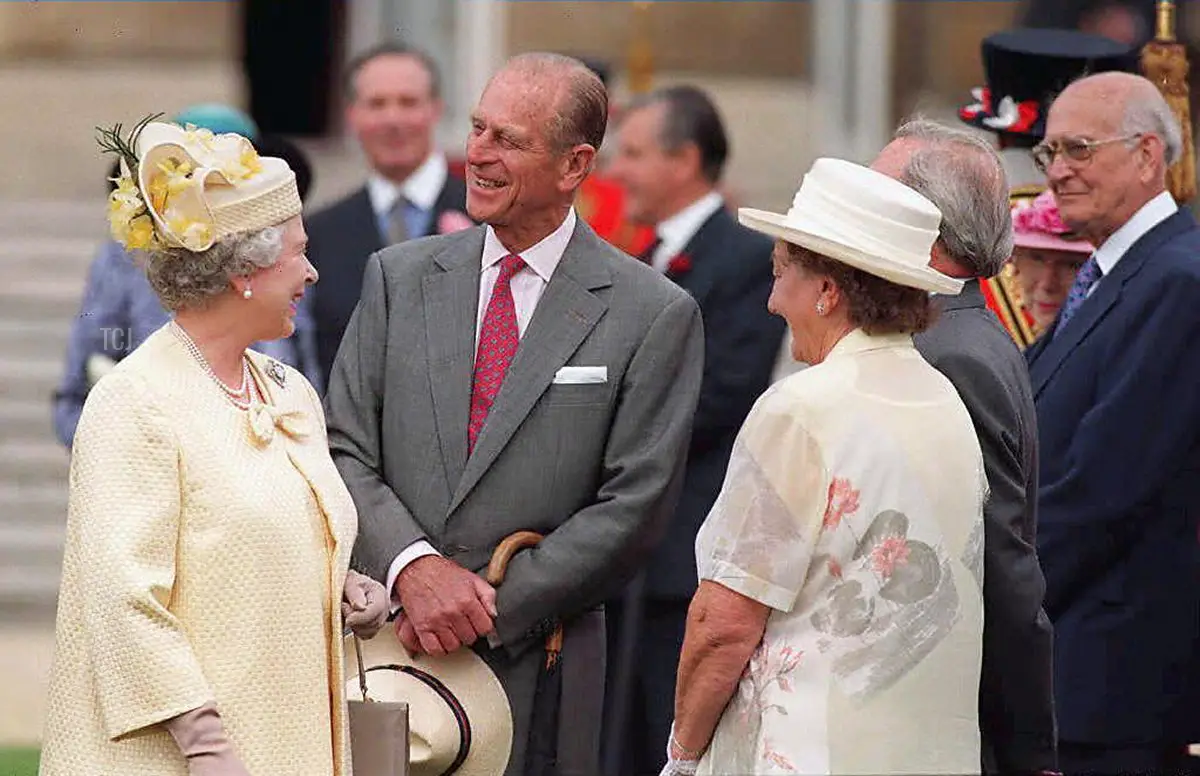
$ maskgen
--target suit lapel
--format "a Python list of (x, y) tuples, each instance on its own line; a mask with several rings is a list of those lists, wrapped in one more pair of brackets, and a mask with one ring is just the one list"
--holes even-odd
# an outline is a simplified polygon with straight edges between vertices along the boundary
[[(451, 501), (448, 513), (453, 513), (495, 460), (553, 380), (555, 374), (567, 361), (604, 315), (608, 305), (591, 292), (595, 289), (611, 285), (611, 276), (604, 264), (603, 254), (597, 256), (596, 238), (581, 221), (541, 298), (470, 457)], [(464, 445), (468, 409), (463, 412), (461, 432)], [(470, 378), (469, 374), (466, 382), (469, 392)]]
[(433, 259), (440, 271), (425, 276), (423, 283), (427, 352), (436, 422), (447, 480), (452, 488), (460, 480), (467, 457), (467, 433), (473, 366), (479, 283), (484, 230), (478, 227), (453, 251), (444, 251)]
[(1121, 258), (1111, 273), (1100, 280), (1091, 295), (1080, 306), (1071, 320), (1060, 333), (1055, 333), (1057, 318), (1051, 331), (1044, 336), (1047, 340), (1028, 357), (1035, 400), (1041, 393), (1069, 356), (1100, 322), (1120, 297), (1124, 284), (1138, 272), (1149, 257), (1166, 242), (1196, 224), (1188, 211), (1181, 210), (1156, 226), (1136, 241)]

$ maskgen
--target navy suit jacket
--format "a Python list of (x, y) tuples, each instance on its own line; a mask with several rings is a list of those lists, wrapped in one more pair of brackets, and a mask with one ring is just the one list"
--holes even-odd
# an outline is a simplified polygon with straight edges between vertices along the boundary
[(695, 555), (695, 536), (721, 489), (735, 437), (755, 401), (768, 388), (786, 323), (766, 310), (773, 280), (771, 260), (772, 240), (744, 227), (723, 207), (707, 219), (680, 254), (688, 258), (686, 269), (669, 270), (667, 276), (691, 294), (700, 307), (704, 325), (705, 352), (703, 378), (694, 422), (682, 492), (666, 536), (647, 567), (646, 596), (653, 598), (687, 602), (698, 588)]
[[(317, 355), (323, 377), (322, 385), (328, 385), (330, 370), (347, 325), (361, 295), (363, 275), (368, 257), (385, 247), (367, 190), (362, 188), (304, 219), (308, 238), (308, 258), (320, 274), (319, 281), (309, 292), (312, 298), (312, 312), (316, 331)], [(450, 210), (465, 211), (466, 187), (461, 179), (449, 175), (435, 203), (429, 221), (431, 229), (435, 229), (441, 213)]]
[(1094, 289), (1059, 335), (1051, 333), (1027, 352), (1041, 438), (1038, 552), (1046, 578), (1045, 608), (1055, 627), (1055, 693), (1061, 741), (1110, 745), (1200, 742), (1200, 561), (1197, 526), (1200, 509), (1200, 232), (1190, 212), (1181, 209), (1138, 240)]

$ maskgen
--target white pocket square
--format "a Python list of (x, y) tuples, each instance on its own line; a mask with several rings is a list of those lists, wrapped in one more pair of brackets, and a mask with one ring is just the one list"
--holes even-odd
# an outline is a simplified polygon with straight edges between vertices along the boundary
[(607, 366), (564, 366), (557, 371), (553, 380), (553, 384), (594, 384), (607, 382)]

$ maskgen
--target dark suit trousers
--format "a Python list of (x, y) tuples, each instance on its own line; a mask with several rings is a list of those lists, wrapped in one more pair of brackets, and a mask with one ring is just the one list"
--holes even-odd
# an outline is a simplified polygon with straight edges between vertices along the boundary
[(1153, 774), (1195, 776), (1200, 773), (1200, 758), (1187, 756), (1186, 745), (1162, 745), (1155, 747), (1138, 746), (1116, 747), (1060, 741), (1058, 745), (1059, 770), (1066, 776), (1110, 775), (1130, 775)]
[[(604, 741), (608, 749), (603, 754), (607, 776), (657, 776), (666, 762), (667, 742), (674, 717), (674, 704), (677, 670), (684, 637), (689, 600), (643, 599), (640, 603), (642, 609), (635, 636), (632, 660), (628, 661), (625, 694), (627, 705), (620, 716), (613, 707), (613, 692), (621, 678), (620, 659), (611, 659), (608, 664)], [(616, 656), (628, 626), (626, 600), (622, 599), (605, 604), (609, 655)], [(612, 730), (613, 721), (624, 717), (620, 730)], [(612, 751), (616, 741), (619, 751)]]

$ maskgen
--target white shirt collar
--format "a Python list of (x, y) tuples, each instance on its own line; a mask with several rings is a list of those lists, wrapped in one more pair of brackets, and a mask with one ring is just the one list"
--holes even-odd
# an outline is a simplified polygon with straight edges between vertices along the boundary
[(1164, 191), (1147, 202), (1124, 224), (1109, 237), (1095, 252), (1096, 261), (1104, 275), (1110, 274), (1124, 254), (1142, 237), (1159, 224), (1177, 212), (1178, 206), (1169, 191)]
[(724, 203), (722, 196), (717, 191), (711, 191), (661, 222), (655, 227), (655, 232), (661, 243), (654, 256), (654, 262), (657, 267), (660, 257), (668, 261), (683, 250), (701, 227)]
[(435, 151), (401, 184), (397, 184), (374, 172), (367, 179), (367, 189), (373, 210), (378, 216), (385, 216), (391, 212), (399, 196), (403, 195), (410, 203), (423, 210), (431, 210), (445, 185), (448, 175), (448, 164), (444, 153)]
[[(562, 257), (575, 229), (577, 220), (574, 208), (570, 208), (561, 225), (536, 244), (519, 254), (526, 264), (530, 268), (545, 282), (549, 282)], [(485, 231), (485, 238), (482, 255), (482, 269), (487, 269), (498, 262), (509, 253), (497, 237), (492, 227), (488, 225)]]

